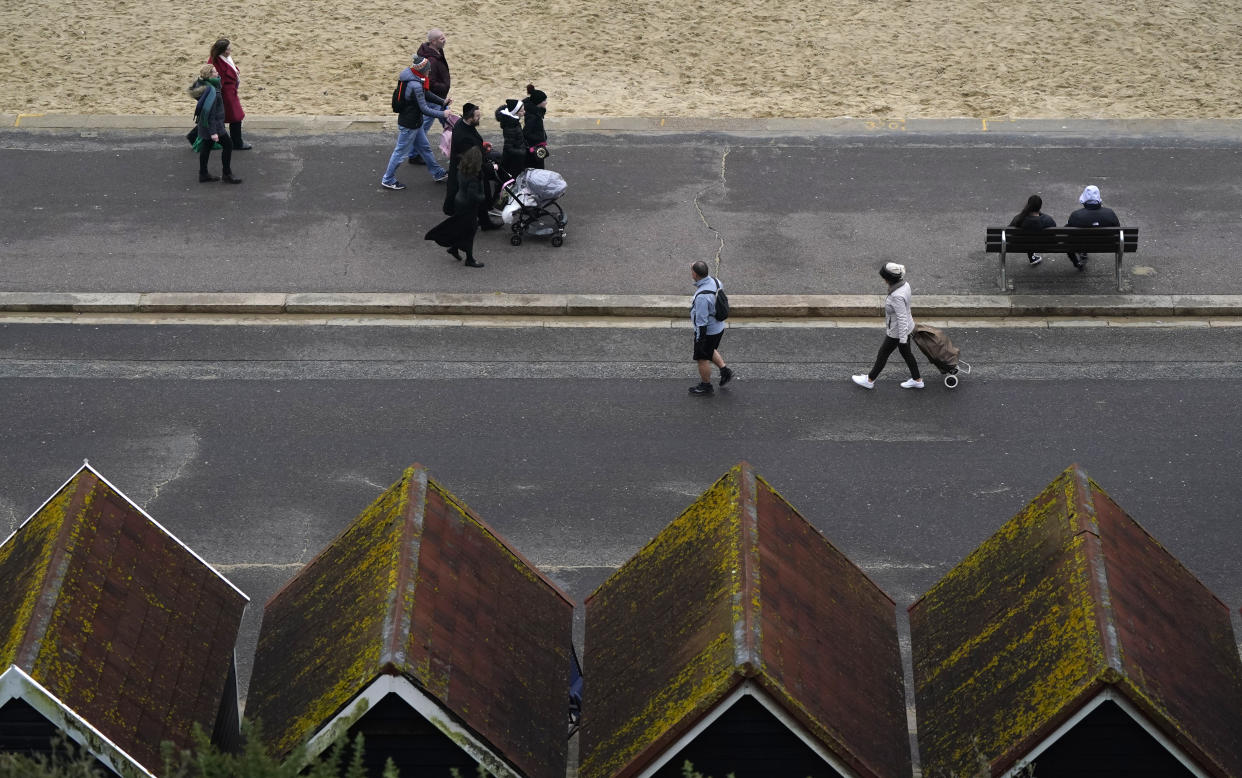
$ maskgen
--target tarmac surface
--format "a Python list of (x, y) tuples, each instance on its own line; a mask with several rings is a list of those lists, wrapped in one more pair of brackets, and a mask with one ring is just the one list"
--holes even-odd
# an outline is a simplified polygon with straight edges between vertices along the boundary
[[(1242, 276), (1235, 272), (1242, 121), (1078, 122), (787, 120), (721, 122), (613, 119), (548, 122), (554, 145), (548, 166), (566, 176), (569, 228), (563, 248), (534, 237), (515, 248), (504, 231), (480, 234), (475, 243), (485, 270), (465, 270), (421, 235), (439, 220), (442, 191), (421, 168), (402, 165), (403, 192), (378, 187), (395, 136), (389, 117), (247, 119), (254, 151), (234, 153), (234, 171), (246, 181), (238, 188), (197, 183), (195, 157), (182, 138), (188, 121), (164, 117), (0, 116), (0, 166), (12, 184), (0, 192), (0, 244), (4, 275), (0, 310), (465, 313), (670, 315), (684, 310), (690, 260), (707, 259), (740, 305), (739, 316), (875, 315), (883, 287), (875, 272), (884, 260), (906, 263), (919, 307), (935, 315), (1242, 315)], [(983, 228), (1005, 224), (1032, 191), (1043, 194), (1047, 212), (1062, 224), (1085, 183), (1097, 183), (1125, 225), (1140, 228), (1139, 252), (1125, 258), (1122, 295), (1115, 290), (1112, 256), (1096, 255), (1082, 274), (1059, 255), (1030, 268), (1021, 255), (1008, 261), (1014, 294), (998, 293), (996, 256), (983, 254)], [(488, 118), (482, 134), (499, 142), (498, 130)]]

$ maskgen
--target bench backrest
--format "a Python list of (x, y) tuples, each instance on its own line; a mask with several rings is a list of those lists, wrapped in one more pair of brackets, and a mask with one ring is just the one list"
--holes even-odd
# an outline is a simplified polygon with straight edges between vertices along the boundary
[(1009, 227), (996, 228), (986, 228), (986, 253), (1014, 252), (1083, 252), (1116, 253), (1120, 244), (1124, 253), (1134, 253), (1138, 248), (1138, 229), (1127, 227), (1093, 227), (1087, 228), (1057, 227), (1038, 230), (1025, 230)]

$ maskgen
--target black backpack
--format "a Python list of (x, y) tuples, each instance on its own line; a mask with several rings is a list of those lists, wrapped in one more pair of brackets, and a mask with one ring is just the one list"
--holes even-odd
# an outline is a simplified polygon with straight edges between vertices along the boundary
[(716, 290), (703, 290), (696, 293), (695, 298), (702, 294), (713, 293), (715, 296), (715, 302), (713, 316), (717, 321), (723, 321), (728, 318), (730, 310), (728, 297), (724, 291), (722, 286), (718, 279), (713, 278), (717, 286)]
[(405, 83), (399, 80), (397, 85), (392, 94), (392, 109), (393, 113), (400, 113), (404, 110), (406, 102), (403, 96)]

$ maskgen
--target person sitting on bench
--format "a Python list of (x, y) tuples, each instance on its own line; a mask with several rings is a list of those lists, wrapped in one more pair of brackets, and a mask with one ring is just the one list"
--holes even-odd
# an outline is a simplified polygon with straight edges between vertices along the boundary
[[(1008, 226), (1025, 230), (1038, 230), (1056, 226), (1055, 221), (1050, 217), (1042, 213), (1042, 198), (1038, 195), (1031, 195), (1022, 211), (1013, 218)], [(1042, 255), (1028, 252), (1027, 256), (1030, 265), (1036, 265), (1042, 262)]]
[[(1071, 227), (1121, 227), (1118, 217), (1113, 210), (1102, 206), (1102, 198), (1099, 188), (1093, 185), (1087, 185), (1078, 199), (1083, 207), (1073, 212), (1068, 219), (1066, 226)], [(1087, 253), (1069, 253), (1069, 258), (1076, 268), (1080, 271), (1085, 268), (1088, 258)]]

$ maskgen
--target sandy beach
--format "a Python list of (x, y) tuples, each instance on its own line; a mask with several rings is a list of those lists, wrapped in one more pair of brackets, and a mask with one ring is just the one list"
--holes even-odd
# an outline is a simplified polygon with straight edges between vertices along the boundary
[(433, 25), (445, 29), (455, 102), (473, 101), (490, 109), (532, 81), (550, 95), (549, 116), (791, 117), (1242, 118), (1242, 31), (1237, 0), (1009, 3), (962, 0), (939, 4), (909, 0), (831, 0), (778, 3), (762, 0), (678, 0), (661, 2), (429, 0), (408, 7), (368, 0), (295, 4), (266, 0), (207, 7), (161, 0), (4, 0), (0, 17), (8, 44), (0, 53), (0, 113), (191, 114), (192, 103), (184, 92), (215, 38), (229, 36), (242, 77), (241, 96), (248, 115), (388, 115), (392, 82)]

